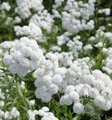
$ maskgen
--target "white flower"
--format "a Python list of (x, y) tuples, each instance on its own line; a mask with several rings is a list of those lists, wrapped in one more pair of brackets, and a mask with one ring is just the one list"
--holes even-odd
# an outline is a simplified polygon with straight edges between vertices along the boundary
[(30, 17), (31, 13), (30, 9), (34, 9), (36, 11), (41, 11), (43, 9), (42, 0), (37, 0), (39, 1), (35, 0), (29, 1), (31, 0), (26, 0), (20, 1), (22, 0), (16, 0), (17, 5), (17, 9), (16, 7), (15, 12), (19, 14), (22, 19), (26, 19), (26, 18)]
[(42, 107), (42, 109), (38, 110), (38, 114), (36, 114), (42, 117), (42, 119), (40, 120), (58, 120), (54, 115), (54, 114), (48, 111), (50, 110), (46, 107)]
[(68, 85), (70, 86), (67, 86), (65, 90), (65, 94), (69, 94), (70, 92), (75, 90), (75, 87), (72, 85)]
[(79, 94), (77, 92), (73, 91), (72, 90), (69, 94), (71, 100), (72, 99), (74, 102), (79, 100)]
[(54, 21), (51, 14), (49, 14), (47, 10), (44, 10), (32, 16), (31, 20), (30, 18), (30, 23), (33, 23), (37, 26), (44, 29), (48, 32), (51, 32), (51, 29)]
[(112, 107), (112, 101), (107, 101), (105, 104), (104, 108), (102, 108), (106, 111), (110, 110)]
[(3, 118), (4, 116), (4, 111), (0, 110), (0, 118)]
[(95, 104), (101, 108), (104, 108), (104, 104), (105, 106), (106, 101), (103, 96), (97, 96), (94, 100)]
[(13, 59), (12, 60), (12, 56), (8, 55), (5, 55), (3, 59), (4, 64), (6, 65), (10, 65)]
[(30, 101), (30, 105), (35, 105), (35, 100), (30, 100), (29, 103)]
[(61, 105), (71, 105), (73, 103), (73, 99), (70, 99), (69, 95), (65, 95), (61, 97), (60, 102)]
[(4, 105), (4, 101), (0, 101), (0, 107), (3, 107)]
[(4, 115), (4, 118), (7, 119), (12, 119), (12, 117), (10, 113), (11, 112), (6, 111)]
[(25, 82), (23, 80), (20, 85), (21, 88), (24, 89), (25, 89)]
[(3, 2), (0, 7), (0, 9), (8, 11), (12, 8), (11, 7), (8, 2)]
[(15, 118), (19, 116), (20, 114), (16, 107), (13, 107), (10, 113), (13, 119), (14, 118)]
[(17, 24), (21, 22), (21, 18), (18, 16), (16, 16), (14, 22), (15, 23)]
[(44, 61), (44, 56), (42, 50), (41, 50), (36, 42), (36, 41), (33, 40), (26, 37), (24, 37), (19, 40), (17, 40), (13, 41), (13, 43), (11, 49), (7, 52), (9, 52), (8, 54), (4, 55), (3, 61), (6, 66), (7, 64), (9, 71), (13, 74), (18, 74), (19, 76), (23, 76), (23, 77), (29, 73), (30, 72), (34, 70), (41, 65), (42, 58)]
[(35, 94), (37, 98), (41, 98), (43, 102), (49, 102), (51, 99), (51, 94), (49, 92), (41, 90), (41, 88), (39, 91), (38, 87), (35, 92)]
[(73, 108), (74, 113), (80, 114), (83, 113), (84, 109), (84, 106), (80, 103), (74, 103)]
[(50, 111), (49, 110), (49, 108), (47, 107), (42, 107), (42, 110), (46, 112)]
[(28, 120), (35, 120), (35, 113), (33, 111), (29, 110), (27, 111), (28, 115)]
[(42, 42), (42, 32), (40, 28), (36, 25), (34, 23), (30, 23), (29, 26), (25, 26), (21, 27), (19, 26), (15, 26), (14, 29), (16, 33), (16, 35), (21, 36), (27, 36), (28, 38), (38, 40), (36, 41)]
[(99, 91), (95, 88), (91, 88), (90, 91), (90, 95), (92, 98), (96, 98), (99, 94)]
[(81, 96), (89, 96), (89, 92), (91, 88), (88, 84), (86, 84), (80, 89), (79, 94)]
[(92, 17), (94, 14), (95, 9), (95, 5), (94, 1), (88, 1), (88, 3), (79, 2), (68, 0), (64, 8), (64, 11), (62, 13), (62, 25), (64, 29), (72, 33), (78, 33), (79, 31), (86, 30), (92, 30), (94, 27), (94, 22), (93, 20), (89, 20), (91, 15)]
[(110, 10), (112, 9), (108, 8), (104, 8), (106, 9), (102, 9), (98, 10), (99, 13), (103, 13), (107, 16), (110, 15)]
[(64, 0), (55, 0), (55, 4), (53, 6), (54, 9), (56, 9), (61, 6)]
[(62, 81), (62, 76), (59, 74), (55, 74), (53, 77), (53, 81), (56, 85), (61, 86), (63, 79)]
[(48, 87), (48, 89), (49, 93), (54, 94), (56, 94), (57, 93), (59, 88), (58, 87), (56, 84), (50, 84)]
[(38, 110), (38, 115), (41, 116), (46, 116), (47, 115), (47, 111), (46, 113), (43, 109), (39, 109), (41, 110)]

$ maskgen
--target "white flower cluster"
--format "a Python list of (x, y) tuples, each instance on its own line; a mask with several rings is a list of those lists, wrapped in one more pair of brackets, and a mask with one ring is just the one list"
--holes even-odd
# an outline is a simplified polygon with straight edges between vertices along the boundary
[(111, 9), (109, 8), (104, 8), (106, 9), (102, 9), (98, 10), (99, 13), (103, 13), (108, 16), (109, 14), (110, 16)]
[(107, 73), (110, 74), (112, 73), (112, 48), (111, 47), (107, 49), (103, 49), (104, 52), (106, 53), (107, 57), (105, 61), (104, 60), (105, 63), (105, 67), (104, 65), (102, 69)]
[(91, 18), (89, 17), (94, 15), (95, 7), (95, 0), (89, 0), (89, 2), (85, 4), (81, 1), (77, 2), (73, 0), (68, 0), (66, 5), (64, 9), (66, 10), (63, 12), (62, 13), (62, 25), (64, 29), (72, 33), (78, 33), (79, 31), (86, 30), (90, 30), (94, 29), (94, 21), (92, 20), (88, 20)]
[[(89, 41), (93, 43), (94, 46), (98, 48), (102, 48), (105, 44), (103, 43), (107, 42), (112, 43), (112, 33), (110, 32), (105, 32), (105, 27), (103, 26), (101, 26), (96, 32), (95, 36), (91, 36), (89, 39)], [(90, 46), (90, 49), (92, 49), (92, 46)], [(85, 48), (84, 47), (84, 49), (85, 49)]]
[(59, 54), (59, 59), (60, 63), (66, 67), (67, 67), (71, 65), (73, 60), (73, 56), (72, 52), (61, 52), (61, 54)]
[(12, 41), (5, 41), (1, 43), (0, 46), (0, 56), (2, 57), (6, 54), (7, 54), (9, 49), (12, 47), (13, 43)]
[(39, 27), (44, 29), (48, 32), (51, 32), (52, 27), (54, 20), (53, 21), (53, 17), (50, 13), (49, 14), (47, 10), (42, 10), (44, 11), (38, 12), (38, 13), (33, 15), (30, 20), (29, 23), (35, 23), (35, 25), (39, 26)]
[[(112, 41), (112, 33), (106, 31), (106, 27), (100, 26), (98, 29), (86, 34), (85, 33), (90, 31), (97, 27), (94, 23), (93, 17), (95, 12), (103, 13), (106, 15), (110, 15), (111, 9), (107, 8), (98, 10), (95, 11), (95, 4), (96, 0), (89, 0), (86, 2), (79, 0), (54, 0), (52, 5), (50, 6), (49, 10), (43, 6), (44, 2), (46, 4), (43, 0), (16, 0), (17, 7), (11, 10), (15, 10), (15, 12), (12, 16), (5, 14), (5, 12), (9, 11), (11, 7), (8, 2), (0, 3), (0, 13), (4, 13), (2, 16), (7, 18), (2, 27), (10, 26), (11, 21), (12, 22), (11, 26), (14, 26), (16, 37), (20, 37), (20, 39), (14, 39), (14, 41), (7, 41), (0, 43), (0, 99), (0, 120), (3, 119), (9, 120), (14, 119), (20, 119), (23, 114), (30, 120), (34, 120), (38, 119), (45, 120), (58, 120), (53, 113), (51, 113), (47, 107), (43, 107), (41, 106), (47, 102), (52, 103), (59, 102), (59, 106), (64, 105), (72, 107), (74, 113), (79, 114), (86, 112), (86, 105), (90, 105), (93, 107), (97, 107), (105, 111), (112, 109), (112, 79), (108, 76), (112, 74), (112, 49), (111, 45)], [(20, 106), (14, 106), (19, 104), (19, 98), (22, 98), (20, 102), (23, 101), (20, 112), (20, 114), (18, 110)], [(95, 68), (99, 67), (100, 58), (104, 65), (100, 70)], [(14, 102), (14, 105), (11, 104), (11, 100), (15, 97), (15, 93), (17, 93), (17, 98)], [(36, 95), (38, 105), (38, 100), (43, 103), (36, 107), (36, 101), (35, 97)], [(16, 81), (15, 74), (20, 78), (21, 76), (22, 80), (20, 81)], [(104, 51), (106, 59), (101, 58), (100, 57)], [(23, 108), (27, 109), (27, 113), (23, 113), (21, 112)], [(60, 97), (54, 101), (56, 93)], [(39, 110), (33, 110), (33, 108), (38, 108), (41, 107), (43, 108)], [(33, 88), (29, 86), (34, 83), (35, 87)], [(16, 87), (18, 88), (13, 95), (12, 91), (16, 89)], [(3, 35), (0, 40), (4, 40), (5, 37)], [(111, 27), (111, 24), (107, 24), (108, 28)], [(10, 38), (9, 33), (5, 38)], [(26, 80), (26, 74), (28, 77), (29, 81)], [(85, 104), (85, 99), (89, 103)], [(8, 99), (6, 104), (5, 102), (6, 98)], [(99, 50), (95, 53), (95, 49)], [(3, 91), (2, 93), (1, 87), (3, 87)], [(54, 112), (58, 109), (54, 108)], [(35, 93), (35, 96), (30, 94)], [(92, 55), (87, 53), (94, 53)], [(84, 35), (82, 31), (85, 31)], [(11, 36), (15, 38), (15, 35)], [(6, 84), (6, 87), (2, 86)], [(6, 105), (9, 105), (8, 109)], [(104, 72), (108, 74), (102, 73)], [(11, 84), (12, 86), (10, 90)], [(12, 105), (10, 108), (10, 104)], [(37, 79), (34, 81), (32, 80)]]
[(11, 120), (16, 118), (19, 117), (20, 114), (16, 107), (13, 107), (11, 111), (9, 112), (10, 111), (3, 112), (5, 111), (0, 110), (0, 119)]
[(77, 57), (79, 52), (82, 51), (83, 43), (79, 40), (81, 39), (80, 36), (77, 36), (73, 38), (73, 41), (71, 40), (68, 41), (67, 45), (69, 48), (69, 49), (74, 55), (75, 56)]
[(61, 6), (64, 1), (65, 0), (55, 0), (55, 4), (53, 6), (54, 9), (56, 9)]
[(2, 100), (0, 100), (0, 108), (4, 106), (4, 101)]
[(105, 36), (112, 44), (112, 33), (110, 32), (105, 32)]
[(36, 25), (34, 23), (30, 23), (29, 26), (22, 26), (24, 27), (16, 26), (14, 28), (15, 32), (17, 36), (26, 36), (30, 39), (35, 39), (37, 41), (43, 41), (41, 40), (42, 38), (42, 32), (40, 28)]
[(74, 63), (70, 62), (71, 63), (71, 67), (67, 69), (64, 67), (59, 67), (58, 60), (58, 58), (60, 59), (60, 54), (59, 57), (58, 57), (58, 53), (57, 55), (50, 53), (48, 53), (47, 56), (47, 58), (50, 58), (44, 62), (46, 63), (42, 66), (43, 67), (36, 70), (37, 77), (38, 75), (36, 82), (35, 80), (35, 85), (37, 88), (35, 92), (37, 98), (41, 98), (43, 100), (41, 101), (47, 102), (51, 100), (52, 95), (57, 93), (60, 89), (60, 91), (66, 87), (68, 85), (75, 85), (79, 83), (80, 83), (80, 77), (81, 77), (85, 74), (89, 73), (89, 69), (85, 62), (83, 61), (88, 61), (88, 57), (86, 60), (86, 58), (82, 60), (75, 61)]
[(12, 46), (8, 52), (8, 53), (4, 55), (3, 59), (3, 63), (7, 66), (8, 66), (8, 70), (13, 74), (18, 74), (20, 76), (24, 76), (28, 74), (30, 72), (36, 69), (42, 62), (44, 58), (42, 50), (41, 50), (35, 40), (27, 38), (28, 37), (24, 37), (19, 40), (17, 40), (13, 41), (13, 45)]
[(46, 55), (47, 59), (41, 68), (37, 69), (36, 72), (37, 76), (37, 80), (35, 81), (35, 85), (37, 88), (35, 92), (37, 98), (41, 98), (44, 102), (47, 102), (51, 100), (52, 95), (57, 93), (59, 89), (59, 87), (63, 85), (62, 81), (63, 82), (64, 75), (66, 72), (66, 68), (60, 67), (58, 67), (58, 58), (55, 54), (49, 53)]
[(41, 120), (58, 120), (54, 115), (52, 112), (49, 112), (49, 108), (47, 107), (42, 107), (41, 109), (37, 111), (37, 110), (32, 111), (30, 110), (27, 111), (29, 120), (36, 120), (35, 117), (37, 116), (41, 116), (42, 117)]
[(85, 106), (81, 105), (80, 101), (81, 97), (87, 96), (85, 97), (91, 97), (96, 106), (98, 106), (104, 110), (108, 110), (112, 108), (112, 96), (111, 98), (112, 94), (112, 82), (109, 76), (105, 74), (98, 70), (94, 70), (93, 72), (92, 70), (92, 74), (86, 74), (81, 77), (83, 78), (81, 78), (79, 83), (74, 85), (72, 84), (66, 87), (64, 96), (62, 96), (60, 100), (60, 104), (70, 105), (74, 103), (73, 110), (78, 114), (79, 114), (84, 111), (84, 107)]
[(11, 7), (8, 2), (4, 2), (0, 5), (0, 9), (3, 10), (9, 11), (11, 8)]
[(57, 36), (57, 42), (58, 46), (60, 46), (64, 44), (66, 44), (66, 45), (69, 49), (70, 52), (76, 57), (78, 57), (79, 52), (81, 52), (83, 48), (83, 44), (80, 39), (82, 38), (78, 35), (74, 37), (73, 36), (73, 40), (70, 39), (70, 35), (72, 35), (68, 32), (66, 32), (60, 36)]
[(23, 1), (19, 0), (16, 0), (17, 5), (17, 9), (16, 7), (15, 12), (19, 14), (22, 19), (24, 19), (29, 18), (32, 14), (30, 10), (33, 9), (36, 11), (40, 11), (43, 10), (44, 6), (43, 8), (42, 2), (44, 1), (40, 0), (21, 0)]
[[(73, 108), (74, 112), (75, 112), (78, 114), (82, 113), (84, 110), (84, 106), (81, 102), (80, 104), (80, 99), (85, 96), (87, 97), (91, 97), (91, 98), (95, 104), (104, 110), (108, 110), (112, 108), (111, 98), (112, 88), (111, 86), (112, 84), (111, 80), (108, 75), (105, 74), (98, 70), (90, 71), (90, 66), (88, 66), (89, 60), (89, 58), (78, 59), (73, 62), (73, 64), (71, 61), (71, 66), (67, 69), (64, 67), (60, 68), (57, 63), (56, 58), (53, 54), (48, 54), (48, 55), (52, 61), (56, 64), (51, 64), (51, 60), (50, 62), (48, 58), (46, 65), (48, 65), (49, 65), (49, 67), (45, 67), (45, 64), (40, 70), (40, 68), (36, 71), (38, 75), (37, 74), (38, 77), (36, 81), (35, 82), (37, 89), (35, 92), (37, 98), (41, 98), (43, 100), (41, 101), (47, 102), (51, 100), (51, 96), (59, 91), (65, 93), (60, 99), (60, 104), (63, 105), (70, 105), (74, 103)], [(48, 64), (48, 60), (50, 63)]]
[(60, 36), (57, 36), (57, 42), (58, 46), (60, 46), (64, 44), (66, 44), (66, 45), (69, 49), (69, 50), (74, 56), (78, 57), (79, 52), (82, 51), (83, 44), (80, 39), (81, 39), (81, 37), (77, 35), (78, 36), (73, 37), (73, 40), (71, 40), (69, 36), (72, 35), (70, 33), (66, 32)]
[[(2, 93), (2, 89), (0, 89), (0, 107), (1, 109), (4, 105), (4, 102), (5, 96), (3, 92)], [(2, 86), (1, 84), (0, 86)]]
[(78, 114), (79, 114), (83, 113), (84, 109), (84, 108), (83, 104), (82, 104), (78, 102), (74, 104), (73, 107), (73, 111)]
[(88, 67), (89, 59), (90, 58), (84, 58), (82, 59), (78, 59), (73, 62), (67, 70), (65, 82), (66, 80), (68, 86), (69, 85), (76, 85), (80, 83), (82, 76), (83, 76), (90, 73), (89, 66)]
[(14, 23), (16, 24), (21, 23), (22, 19), (18, 16), (17, 15), (14, 19)]
[(70, 40), (69, 35), (69, 34), (70, 33), (66, 32), (65, 33), (59, 36), (57, 36), (57, 44), (60, 46), (66, 43)]
[(79, 94), (75, 91), (74, 86), (70, 85), (66, 87), (64, 96), (62, 96), (60, 100), (60, 104), (62, 105), (66, 104), (64, 105), (70, 105), (74, 102), (80, 101), (79, 100)]

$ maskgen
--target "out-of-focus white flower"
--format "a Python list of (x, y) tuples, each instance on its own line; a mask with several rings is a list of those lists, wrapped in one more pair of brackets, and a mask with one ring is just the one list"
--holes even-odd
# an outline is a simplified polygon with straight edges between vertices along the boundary
[(15, 118), (19, 116), (20, 114), (16, 107), (13, 107), (10, 113), (13, 119), (14, 118)]
[(3, 107), (4, 105), (4, 101), (0, 101), (0, 107)]
[(8, 2), (4, 2), (0, 5), (0, 9), (8, 11), (12, 8), (11, 7)]
[(35, 100), (31, 100), (29, 101), (30, 105), (35, 105)]
[(30, 110), (27, 111), (28, 115), (28, 120), (35, 120), (35, 112), (34, 112)]
[(109, 14), (110, 16), (110, 13), (111, 9), (109, 8), (104, 8), (106, 9), (102, 9), (98, 10), (99, 13), (103, 13), (108, 16)]
[(73, 105), (73, 109), (74, 113), (80, 114), (83, 113), (84, 109), (84, 106), (80, 103), (76, 103)]

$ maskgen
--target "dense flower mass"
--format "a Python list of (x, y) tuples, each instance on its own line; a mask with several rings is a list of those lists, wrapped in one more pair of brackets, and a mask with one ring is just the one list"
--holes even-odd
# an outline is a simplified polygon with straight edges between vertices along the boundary
[(20, 40), (16, 40), (12, 42), (12, 45), (8, 52), (5, 55), (4, 53), (3, 62), (7, 67), (8, 65), (8, 70), (13, 74), (18, 74), (19, 76), (23, 76), (23, 77), (29, 73), (30, 72), (34, 70), (40, 65), (44, 58), (42, 50), (40, 49), (36, 42), (32, 39), (31, 40), (26, 37), (21, 38)]
[(106, 3), (101, 0), (31, 0), (18, 0), (12, 1), (9, 0), (0, 2), (0, 36), (0, 120), (108, 120), (112, 119), (111, 111), (112, 113), (112, 20), (112, 9), (111, 11), (112, 0)]
[(85, 4), (81, 1), (77, 2), (73, 0), (68, 0), (66, 5), (64, 9), (66, 10), (63, 12), (62, 13), (62, 22), (63, 28), (69, 31), (70, 32), (74, 33), (78, 33), (79, 31), (86, 30), (90, 30), (94, 29), (94, 22), (93, 20), (89, 20), (90, 18), (90, 16), (94, 15), (95, 5), (95, 0), (89, 0), (88, 3)]

